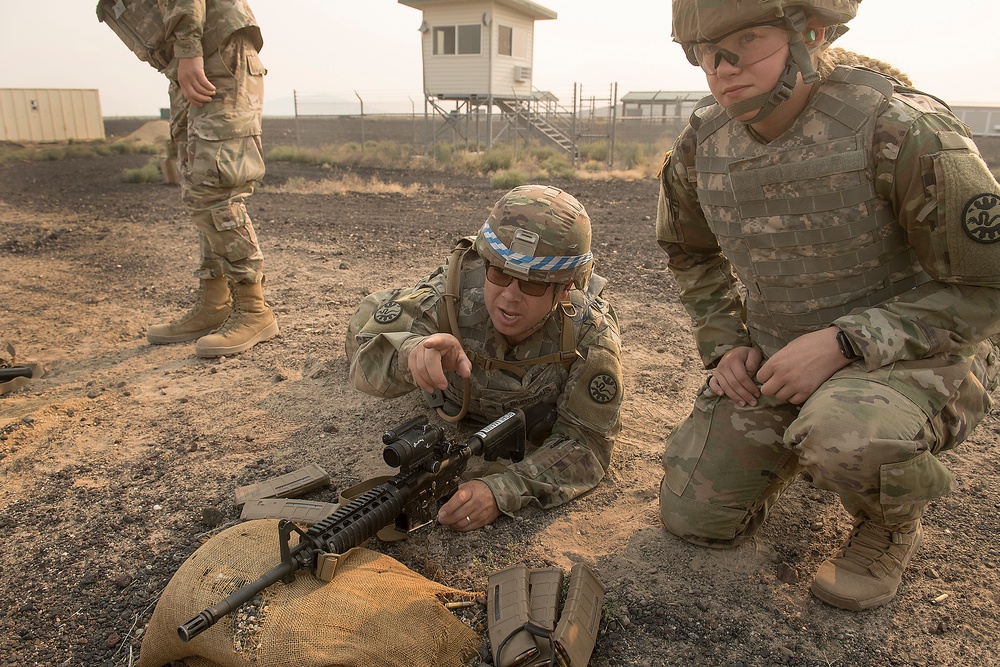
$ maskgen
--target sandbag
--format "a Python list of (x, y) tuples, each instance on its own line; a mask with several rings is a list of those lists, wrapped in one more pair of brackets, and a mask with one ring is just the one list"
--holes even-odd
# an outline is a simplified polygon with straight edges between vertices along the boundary
[(327, 583), (300, 569), (291, 585), (279, 583), (189, 641), (183, 643), (177, 633), (177, 627), (280, 562), (277, 521), (257, 520), (233, 526), (211, 538), (184, 562), (165, 588), (155, 608), (141, 646), (138, 667), (158, 667), (180, 660), (190, 667), (375, 667), (448, 667), (464, 665), (477, 654), (480, 637), (443, 606), (442, 601), (471, 600), (477, 595), (432, 582), (390, 557), (363, 548), (355, 549), (340, 559), (334, 577)]

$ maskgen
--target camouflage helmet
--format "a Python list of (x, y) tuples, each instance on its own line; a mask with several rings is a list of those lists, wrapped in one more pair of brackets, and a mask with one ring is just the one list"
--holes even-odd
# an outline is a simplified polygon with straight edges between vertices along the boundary
[[(725, 107), (729, 116), (744, 123), (753, 124), (769, 116), (778, 105), (790, 98), (800, 76), (803, 82), (811, 84), (820, 78), (812, 59), (812, 53), (803, 41), (803, 34), (809, 18), (817, 18), (825, 28), (823, 43), (828, 45), (847, 31), (846, 22), (855, 17), (861, 0), (672, 0), (672, 40), (681, 44), (691, 65), (699, 65), (696, 46), (697, 42), (715, 42), (743, 28), (774, 21), (783, 23), (789, 37), (789, 53), (785, 69), (770, 92), (761, 94)], [(741, 119), (747, 112), (756, 111), (755, 115), (748, 120)]]
[[(808, 16), (817, 18), (826, 26), (841, 25), (855, 17), (861, 0), (672, 0), (672, 35), (674, 41), (683, 45), (694, 42), (716, 40), (742, 27), (784, 18), (789, 9), (797, 8), (803, 10)], [(838, 36), (843, 31), (834, 31)]]
[(518, 278), (532, 281), (562, 284), (573, 282), (579, 289), (584, 289), (593, 269), (593, 256), (591, 252), (591, 221), (586, 211), (576, 198), (558, 188), (544, 185), (525, 185), (514, 188), (497, 201), (475, 240), (475, 251), (487, 262)]

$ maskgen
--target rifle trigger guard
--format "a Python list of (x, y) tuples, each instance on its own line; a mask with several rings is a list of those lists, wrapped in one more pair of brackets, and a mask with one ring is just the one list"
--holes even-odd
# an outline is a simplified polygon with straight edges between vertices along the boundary
[(290, 550), (289, 544), (291, 533), (296, 532), (302, 539), (306, 538), (306, 533), (299, 528), (294, 522), (286, 519), (281, 519), (278, 524), (279, 534), (279, 545), (281, 562), (293, 568), (292, 573), (282, 579), (283, 583), (290, 584), (294, 579), (295, 562), (293, 560)]

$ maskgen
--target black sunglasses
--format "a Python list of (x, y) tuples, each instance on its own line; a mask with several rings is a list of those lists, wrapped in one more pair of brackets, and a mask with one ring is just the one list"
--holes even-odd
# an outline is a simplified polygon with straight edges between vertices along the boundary
[[(539, 282), (516, 278), (519, 290), (525, 295), (538, 297), (544, 295), (547, 291), (551, 283)], [(505, 273), (498, 267), (487, 264), (486, 273), (486, 277), (489, 282), (500, 287), (507, 287), (515, 277)]]

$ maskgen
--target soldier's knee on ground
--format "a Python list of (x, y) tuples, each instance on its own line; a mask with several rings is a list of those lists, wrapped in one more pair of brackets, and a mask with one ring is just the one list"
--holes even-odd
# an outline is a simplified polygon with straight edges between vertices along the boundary
[(661, 482), (659, 500), (661, 520), (668, 531), (690, 543), (711, 548), (730, 548), (738, 546), (751, 537), (756, 532), (763, 520), (763, 511), (749, 517), (745, 510), (732, 508), (722, 505), (698, 501), (675, 494), (666, 483)]

